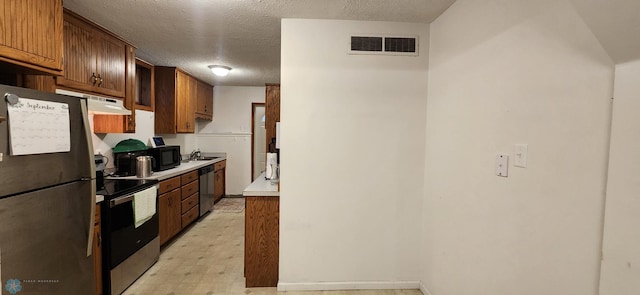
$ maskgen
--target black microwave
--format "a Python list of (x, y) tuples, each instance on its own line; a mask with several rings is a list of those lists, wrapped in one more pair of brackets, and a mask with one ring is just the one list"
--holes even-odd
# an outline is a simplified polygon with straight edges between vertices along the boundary
[(179, 165), (181, 160), (180, 150), (180, 146), (162, 146), (160, 147), (152, 148), (147, 151), (147, 154), (155, 159), (152, 169), (154, 171), (161, 171), (173, 168)]

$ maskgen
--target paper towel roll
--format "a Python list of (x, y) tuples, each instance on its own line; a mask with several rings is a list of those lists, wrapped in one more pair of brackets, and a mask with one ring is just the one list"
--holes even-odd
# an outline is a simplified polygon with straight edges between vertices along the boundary
[(266, 166), (265, 178), (269, 180), (273, 179), (277, 179), (277, 175), (276, 170), (278, 164), (277, 161), (277, 153), (267, 153)]

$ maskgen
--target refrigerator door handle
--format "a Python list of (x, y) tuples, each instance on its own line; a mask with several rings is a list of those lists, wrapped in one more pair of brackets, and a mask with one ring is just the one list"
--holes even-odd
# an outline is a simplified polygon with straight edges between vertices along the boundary
[(95, 222), (96, 198), (96, 191), (95, 170), (94, 155), (93, 151), (92, 134), (90, 127), (88, 116), (88, 112), (86, 100), (85, 100), (80, 103), (85, 134), (86, 141), (87, 152), (89, 159), (89, 168), (91, 179), (92, 177), (91, 184), (91, 203), (88, 232), (87, 247), (87, 257), (91, 256), (93, 249), (94, 227)]

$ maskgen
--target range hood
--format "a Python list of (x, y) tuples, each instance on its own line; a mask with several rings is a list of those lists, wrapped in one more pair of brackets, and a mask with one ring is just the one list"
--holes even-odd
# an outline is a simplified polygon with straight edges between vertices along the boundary
[(131, 111), (126, 109), (123, 104), (123, 100), (112, 98), (93, 95), (77, 92), (60, 89), (56, 89), (56, 93), (70, 96), (86, 98), (88, 111), (95, 114), (114, 115), (131, 115)]

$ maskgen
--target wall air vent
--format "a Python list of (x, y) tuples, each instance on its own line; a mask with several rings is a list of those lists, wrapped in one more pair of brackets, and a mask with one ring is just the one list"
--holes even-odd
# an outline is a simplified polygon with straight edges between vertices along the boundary
[(355, 36), (351, 36), (351, 51), (379, 52), (382, 52), (383, 44), (383, 37), (371, 37)]
[(418, 40), (417, 36), (392, 36), (370, 35), (358, 35), (356, 36), (351, 36), (349, 54), (356, 54), (360, 55), (364, 54), (383, 55), (401, 55), (418, 56)]

